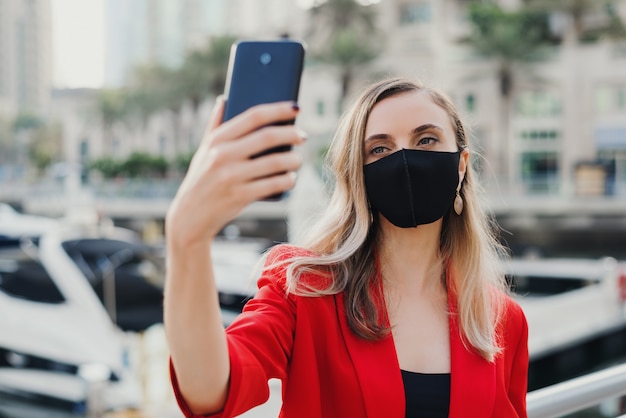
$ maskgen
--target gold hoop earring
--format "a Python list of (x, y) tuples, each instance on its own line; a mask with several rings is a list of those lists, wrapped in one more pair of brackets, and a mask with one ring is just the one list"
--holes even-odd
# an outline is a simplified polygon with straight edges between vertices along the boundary
[(455, 212), (459, 217), (462, 213), (464, 208), (464, 202), (461, 196), (460, 195), (460, 190), (461, 186), (460, 183), (456, 190), (456, 198), (455, 196), (453, 207)]

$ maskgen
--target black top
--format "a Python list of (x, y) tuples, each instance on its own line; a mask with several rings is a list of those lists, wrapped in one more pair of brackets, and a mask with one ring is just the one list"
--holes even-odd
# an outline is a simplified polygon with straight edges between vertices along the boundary
[(412, 372), (401, 370), (404, 385), (406, 402), (406, 418), (411, 418), (415, 417), (424, 418), (447, 418), (449, 413), (450, 393), (450, 373), (432, 374), (425, 374)]

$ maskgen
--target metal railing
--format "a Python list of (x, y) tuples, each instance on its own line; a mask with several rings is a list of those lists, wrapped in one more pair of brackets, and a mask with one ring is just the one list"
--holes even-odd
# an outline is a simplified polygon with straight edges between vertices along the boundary
[(102, 418), (107, 408), (105, 396), (105, 392), (107, 383), (111, 374), (110, 368), (104, 364), (94, 363), (88, 363), (80, 366), (78, 374), (83, 380), (85, 391), (85, 418)]
[(604, 400), (626, 395), (626, 363), (611, 367), (603, 370), (530, 392), (527, 397), (527, 410), (529, 418), (551, 418), (560, 417), (599, 404)]

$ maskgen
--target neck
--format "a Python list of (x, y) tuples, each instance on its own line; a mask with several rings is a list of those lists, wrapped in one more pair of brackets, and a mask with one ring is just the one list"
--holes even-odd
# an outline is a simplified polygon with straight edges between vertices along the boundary
[(381, 234), (378, 247), (380, 267), (386, 287), (390, 286), (400, 292), (420, 293), (434, 291), (438, 292), (442, 290), (441, 277), (443, 271), (440, 253), (440, 237), (442, 220), (426, 225), (421, 225), (416, 228), (398, 228), (381, 218)]

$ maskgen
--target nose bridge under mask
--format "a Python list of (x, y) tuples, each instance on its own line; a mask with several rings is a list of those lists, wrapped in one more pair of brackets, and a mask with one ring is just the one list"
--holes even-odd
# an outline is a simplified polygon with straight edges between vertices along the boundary
[(404, 165), (405, 177), (406, 181), (404, 185), (406, 188), (410, 213), (411, 215), (411, 224), (417, 225), (417, 221), (415, 218), (415, 211), (412, 185), (413, 181), (411, 174), (411, 169), (409, 165), (409, 160), (407, 157), (406, 149), (402, 148), (400, 151)]

